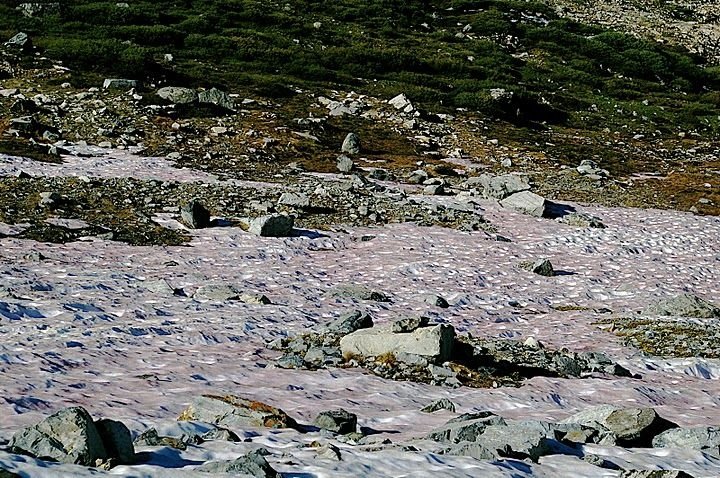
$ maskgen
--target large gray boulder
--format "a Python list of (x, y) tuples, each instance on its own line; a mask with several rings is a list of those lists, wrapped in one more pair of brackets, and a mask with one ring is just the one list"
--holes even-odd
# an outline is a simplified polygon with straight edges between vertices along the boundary
[(642, 315), (647, 316), (665, 316), (678, 317), (701, 318), (720, 318), (720, 307), (704, 299), (692, 294), (687, 293), (664, 299), (643, 309)]
[(193, 89), (181, 87), (170, 87), (162, 87), (157, 91), (157, 95), (161, 98), (176, 104), (186, 104), (198, 101), (198, 93)]
[(692, 428), (677, 428), (668, 430), (654, 437), (652, 441), (652, 446), (656, 448), (677, 448), (699, 450), (713, 456), (720, 458), (720, 427), (696, 427)]
[(57, 412), (35, 425), (22, 429), (13, 436), (8, 446), (11, 452), (30, 455), (42, 459), (47, 459), (64, 463), (94, 466), (97, 459), (105, 459), (109, 456), (96, 427), (89, 413), (83, 407), (70, 407)]
[(273, 214), (271, 215), (262, 216), (252, 220), (249, 225), (249, 232), (259, 236), (268, 237), (286, 237), (292, 234), (294, 223), (294, 219), (292, 216), (281, 214)]
[(192, 400), (190, 404), (177, 419), (182, 421), (195, 420), (226, 428), (240, 427), (297, 428), (297, 423), (282, 410), (261, 402), (252, 400), (246, 398), (227, 394), (229, 395), (203, 395)]
[(403, 353), (425, 357), (433, 361), (443, 362), (449, 359), (452, 353), (455, 334), (454, 328), (450, 325), (443, 324), (419, 328), (409, 333), (393, 333), (392, 326), (388, 326), (365, 329), (361, 329), (343, 337), (340, 342), (341, 350), (344, 356), (378, 357), (382, 355)]
[(235, 110), (235, 104), (232, 98), (227, 93), (215, 88), (211, 88), (198, 94), (198, 102), (202, 103), (211, 104), (233, 111)]
[(547, 205), (546, 201), (543, 197), (529, 191), (521, 191), (507, 197), (500, 201), (501, 206), (508, 209), (525, 214), (537, 217), (543, 217)]
[(266, 478), (280, 478), (281, 476), (267, 461), (264, 455), (270, 454), (266, 449), (259, 449), (250, 452), (245, 455), (233, 460), (210, 462), (200, 466), (194, 471), (208, 473), (218, 473), (238, 475), (243, 477)]
[(560, 423), (573, 423), (611, 432), (616, 438), (617, 445), (623, 446), (650, 447), (654, 437), (667, 430), (678, 427), (677, 425), (659, 416), (653, 408), (620, 408), (610, 405), (601, 405), (580, 412), (565, 419)]

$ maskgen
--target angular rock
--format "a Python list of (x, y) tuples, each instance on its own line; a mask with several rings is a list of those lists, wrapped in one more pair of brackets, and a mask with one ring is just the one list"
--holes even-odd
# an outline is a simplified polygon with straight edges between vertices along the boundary
[(580, 412), (562, 421), (562, 423), (574, 423), (612, 432), (616, 438), (617, 444), (621, 446), (628, 446), (647, 447), (651, 446), (654, 437), (667, 430), (678, 427), (677, 425), (659, 416), (653, 408), (628, 408), (624, 409), (609, 405), (601, 405)]
[(576, 227), (605, 229), (605, 226), (601, 219), (586, 213), (582, 213), (572, 212), (572, 213), (559, 217), (559, 222)]
[(340, 334), (348, 334), (360, 329), (363, 329), (373, 327), (373, 321), (371, 315), (359, 310), (354, 310), (341, 316), (322, 328), (323, 331)]
[(32, 43), (28, 35), (23, 32), (19, 32), (11, 38), (6, 42), (5, 41), (5, 46), (12, 48), (23, 50), (28, 50), (32, 48)]
[(516, 193), (530, 190), (530, 186), (528, 182), (527, 178), (513, 174), (507, 174), (505, 175), (497, 176), (483, 175), (479, 176), (478, 180), (483, 187), (483, 195), (487, 198), (502, 200)]
[(244, 303), (249, 304), (264, 305), (268, 305), (272, 303), (268, 297), (263, 294), (255, 293), (244, 293), (239, 296), (239, 300)]
[(346, 434), (355, 432), (357, 427), (357, 416), (343, 409), (336, 409), (338, 410), (325, 411), (321, 412), (314, 420), (314, 425), (324, 430), (326, 430), (340, 434)]
[(524, 269), (534, 273), (542, 276), (551, 277), (555, 275), (555, 273), (551, 262), (547, 259), (539, 259), (533, 262), (529, 261), (520, 263), (520, 267)]
[(249, 225), (249, 232), (262, 237), (286, 237), (292, 234), (294, 223), (294, 217), (282, 214), (273, 214), (271, 215), (262, 216), (252, 220)]
[(447, 398), (443, 398), (434, 401), (429, 404), (421, 409), (420, 411), (428, 413), (432, 413), (441, 410), (447, 410), (452, 412), (456, 412), (456, 407), (454, 403)]
[(221, 301), (240, 300), (240, 296), (241, 294), (234, 286), (221, 284), (207, 284), (199, 287), (192, 297), (196, 300), (205, 301)]
[(388, 101), (388, 103), (396, 109), (406, 113), (410, 113), (414, 111), (414, 107), (406, 95), (401, 93)]
[(341, 150), (343, 153), (355, 155), (359, 154), (361, 150), (360, 140), (359, 136), (355, 133), (352, 132), (347, 134), (342, 144)]
[(189, 227), (194, 229), (207, 228), (210, 224), (210, 213), (199, 200), (194, 199), (181, 207), (181, 219), (183, 223)]
[(123, 79), (105, 79), (103, 83), (103, 89), (117, 89), (128, 90), (133, 88), (137, 88), (138, 84), (137, 80)]
[(343, 173), (349, 173), (355, 169), (355, 165), (351, 158), (345, 155), (338, 156), (336, 165), (338, 170)]
[(227, 93), (215, 88), (211, 88), (198, 94), (198, 102), (203, 103), (212, 104), (224, 108), (228, 110), (235, 111), (236, 106), (232, 98)]
[(515, 424), (511, 425), (488, 425), (475, 440), (476, 444), (495, 454), (497, 458), (508, 458), (523, 459), (530, 458), (533, 462), (537, 462), (541, 456), (555, 453), (561, 445), (554, 440), (547, 438), (545, 433), (537, 429)]
[(180, 450), (184, 450), (187, 449), (187, 443), (181, 439), (168, 436), (160, 436), (155, 428), (150, 428), (144, 432), (135, 439), (134, 444), (141, 447), (148, 446), (148, 447), (165, 446)]
[(623, 470), (619, 478), (694, 478), (693, 476), (683, 471), (677, 470)]
[(382, 327), (367, 329), (361, 329), (343, 337), (339, 343), (344, 356), (350, 356), (375, 357), (388, 354), (404, 353), (423, 356), (435, 361), (443, 362), (449, 359), (452, 353), (455, 334), (454, 328), (446, 324), (441, 324), (430, 327), (420, 328), (410, 333), (393, 333), (390, 327)]
[(435, 430), (428, 435), (428, 439), (444, 443), (474, 442), (484, 431), (488, 426), (495, 425), (505, 425), (506, 421), (501, 417), (496, 415), (491, 412), (479, 412), (481, 413), (465, 414), (449, 421), (444, 425)]
[(654, 437), (652, 441), (652, 446), (656, 448), (681, 448), (686, 449), (699, 450), (720, 459), (720, 427), (695, 427), (693, 428), (677, 428), (668, 430)]
[(720, 318), (720, 307), (704, 299), (692, 294), (686, 293), (670, 298), (661, 300), (658, 302), (645, 308), (641, 313), (643, 316), (663, 316), (678, 317), (701, 318)]
[(8, 445), (9, 450), (13, 453), (26, 454), (42, 459), (57, 461), (64, 463), (94, 466), (97, 459), (105, 459), (109, 457), (96, 427), (89, 413), (83, 407), (70, 407), (57, 412), (35, 425), (23, 429), (14, 434)]
[(280, 197), (277, 204), (281, 205), (298, 208), (306, 208), (310, 206), (310, 199), (306, 194), (302, 193), (284, 192)]
[(161, 98), (176, 104), (186, 104), (198, 101), (198, 93), (193, 89), (181, 87), (164, 87), (157, 90), (157, 95)]
[(276, 471), (267, 461), (264, 455), (269, 455), (268, 451), (264, 449), (259, 449), (251, 452), (234, 460), (211, 462), (204, 464), (194, 470), (198, 472), (211, 473), (223, 473), (260, 478), (280, 478), (281, 474)]
[(235, 433), (230, 430), (223, 428), (218, 427), (210, 430), (203, 434), (201, 437), (203, 441), (219, 441), (240, 442), (241, 440), (239, 436)]
[(238, 427), (244, 427), (293, 428), (297, 427), (296, 421), (287, 415), (284, 411), (261, 402), (252, 400), (234, 395), (203, 395), (194, 399), (188, 407), (181, 413), (178, 420), (196, 420), (227, 428)]
[(342, 456), (339, 448), (333, 444), (327, 443), (317, 448), (317, 458), (323, 459), (327, 459), (335, 461), (342, 461)]
[(390, 299), (384, 292), (372, 289), (363, 285), (349, 284), (343, 284), (336, 286), (329, 292), (332, 297), (347, 298), (357, 300), (369, 300), (379, 302), (389, 302)]
[(523, 191), (511, 195), (500, 201), (502, 207), (518, 212), (536, 217), (543, 217), (547, 206), (546, 201), (543, 197), (529, 191)]
[(424, 302), (431, 305), (441, 308), (448, 308), (449, 304), (446, 299), (439, 295), (431, 294), (424, 297)]

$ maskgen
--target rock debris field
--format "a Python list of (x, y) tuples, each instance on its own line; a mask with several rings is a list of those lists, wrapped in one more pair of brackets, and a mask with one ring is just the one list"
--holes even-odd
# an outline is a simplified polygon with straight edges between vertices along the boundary
[[(527, 215), (500, 206), (496, 200), (473, 197), (475, 209), (495, 229), (470, 231), (404, 222), (375, 227), (350, 226), (329, 231), (296, 228), (284, 237), (264, 237), (236, 224), (198, 229), (185, 228), (178, 212), (166, 211), (153, 217), (158, 224), (190, 234), (190, 242), (177, 246), (134, 246), (92, 236), (58, 245), (20, 238), (22, 223), (0, 227), (0, 476), (143, 476), (421, 477), (433, 475), (446, 477), (720, 477), (720, 308), (720, 219), (680, 212), (565, 205), (602, 221), (603, 227), (584, 227), (556, 219)], [(53, 166), (3, 156), (2, 174), (122, 176), (137, 158), (126, 152), (84, 168), (78, 159)], [(152, 160), (132, 175), (160, 181), (218, 181), (204, 173), (173, 168), (162, 160)], [(468, 197), (417, 195), (417, 201), (450, 208)]]

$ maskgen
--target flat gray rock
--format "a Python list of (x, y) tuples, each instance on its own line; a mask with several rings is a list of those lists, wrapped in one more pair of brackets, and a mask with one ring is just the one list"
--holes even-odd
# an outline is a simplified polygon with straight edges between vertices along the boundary
[(521, 213), (537, 217), (543, 217), (547, 205), (546, 201), (543, 197), (529, 191), (523, 191), (511, 195), (501, 200), (500, 203), (502, 207)]
[(283, 411), (264, 403), (233, 395), (203, 395), (194, 399), (177, 419), (182, 421), (195, 420), (231, 429), (235, 427), (241, 428), (250, 426), (257, 427), (280, 428), (297, 428), (297, 423)]
[(326, 430), (340, 434), (346, 434), (355, 432), (357, 427), (357, 416), (343, 409), (336, 409), (338, 410), (323, 411), (314, 420), (314, 425), (324, 430)]
[(196, 102), (198, 99), (198, 93), (193, 89), (181, 87), (174, 87), (170, 86), (161, 88), (157, 91), (157, 95), (161, 98), (176, 104), (187, 104)]
[(393, 333), (391, 327), (379, 327), (359, 330), (343, 337), (339, 343), (344, 356), (376, 357), (381, 355), (403, 353), (427, 357), (434, 361), (442, 362), (448, 360), (452, 354), (455, 332), (452, 326), (445, 324), (441, 324), (430, 327), (419, 328), (409, 333)]
[(651, 445), (656, 448), (682, 448), (686, 449), (699, 450), (716, 457), (720, 459), (720, 427), (709, 427), (677, 428), (668, 430), (654, 437)]
[(196, 471), (206, 473), (232, 473), (234, 476), (260, 478), (280, 478), (281, 476), (267, 461), (264, 455), (269, 454), (266, 449), (259, 449), (251, 452), (234, 460), (211, 462), (202, 465), (196, 469)]

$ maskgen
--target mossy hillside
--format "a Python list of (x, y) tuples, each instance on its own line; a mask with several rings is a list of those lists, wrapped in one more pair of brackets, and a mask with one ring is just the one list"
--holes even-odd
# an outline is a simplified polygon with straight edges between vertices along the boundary
[[(75, 71), (75, 82), (96, 82), (99, 74), (131, 77), (158, 83), (213, 86), (275, 98), (292, 96), (294, 86), (322, 91), (327, 88), (352, 89), (387, 98), (403, 91), (419, 104), (437, 110), (465, 108), (518, 124), (549, 123), (590, 130), (606, 128), (634, 133), (667, 135), (689, 130), (712, 136), (719, 134), (720, 70), (703, 67), (699, 59), (677, 49), (560, 19), (542, 2), (489, 0), (479, 1), (448, 0), (432, 2), (413, 0), (400, 3), (378, 0), (325, 2), (305, 0), (283, 3), (242, 0), (229, 1), (209, 0), (176, 2), (139, 0), (122, 9), (113, 2), (67, 1), (58, 15), (27, 19), (14, 9), (16, 2), (4, 1), (0, 6), (0, 31), (7, 36), (26, 30), (49, 57), (61, 59)], [(489, 91), (500, 87), (514, 93), (510, 99), (499, 101)], [(163, 61), (166, 53), (173, 54), (173, 62)]]

